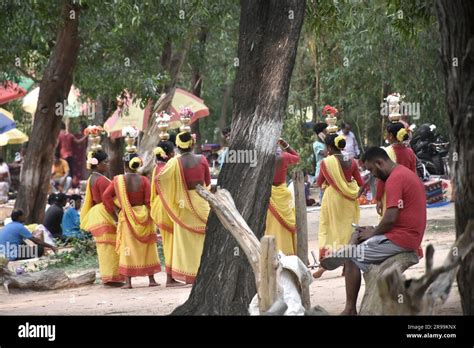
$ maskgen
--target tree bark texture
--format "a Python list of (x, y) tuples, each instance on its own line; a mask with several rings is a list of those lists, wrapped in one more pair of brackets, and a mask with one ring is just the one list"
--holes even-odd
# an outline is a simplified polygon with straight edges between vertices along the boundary
[(26, 223), (42, 222), (46, 200), (49, 189), (54, 150), (56, 145), (63, 113), (58, 111), (57, 103), (65, 106), (73, 79), (73, 73), (80, 44), (80, 40), (78, 32), (80, 6), (70, 0), (62, 2), (60, 26), (58, 32), (54, 49), (50, 57), (41, 82), (37, 108), (35, 114), (33, 127), (21, 174), (21, 184), (15, 205), (15, 209), (22, 209), (26, 217)]
[[(441, 57), (444, 70), (447, 108), (451, 128), (452, 142), (451, 147), (455, 194), (455, 221), (457, 238), (465, 231), (468, 220), (474, 218), (474, 119), (473, 115), (474, 109), (474, 2), (459, 0), (438, 0), (436, 4), (438, 18), (441, 37)], [(457, 280), (461, 297), (463, 311), (464, 315), (474, 315), (474, 256), (472, 252), (463, 261), (457, 276)]]

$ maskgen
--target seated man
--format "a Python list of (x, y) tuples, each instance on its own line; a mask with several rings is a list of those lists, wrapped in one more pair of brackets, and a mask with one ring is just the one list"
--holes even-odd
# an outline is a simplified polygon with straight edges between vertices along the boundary
[(82, 238), (83, 236), (80, 229), (80, 216), (79, 212), (81, 205), (82, 199), (80, 195), (74, 194), (70, 196), (70, 206), (63, 215), (61, 227), (62, 227), (63, 236), (66, 238)]
[[(322, 260), (321, 265), (327, 269), (334, 269), (343, 264), (345, 265), (346, 298), (346, 305), (344, 311), (340, 314), (357, 315), (356, 304), (361, 282), (361, 271), (366, 272), (371, 264), (379, 264), (396, 253), (415, 251), (419, 248), (423, 237), (426, 225), (426, 200), (424, 187), (417, 175), (407, 168), (392, 161), (384, 149), (377, 147), (370, 147), (363, 156), (362, 160), (369, 171), (377, 178), (385, 182), (386, 202), (387, 209), (379, 225), (371, 227), (359, 227), (353, 235), (349, 246)], [(357, 244), (355, 255), (347, 256), (347, 249)]]
[[(0, 232), (0, 255), (2, 255), (11, 261), (33, 258), (42, 256), (44, 252), (44, 247), (49, 248), (56, 252), (57, 248), (35, 237), (27, 230), (23, 224), (24, 220), (24, 213), (20, 210), (14, 210), (11, 215), (12, 222), (6, 225)], [(24, 241), (24, 239), (28, 239), (37, 244), (37, 246), (29, 247)]]
[(53, 192), (63, 192), (67, 193), (67, 192), (71, 186), (72, 180), (70, 173), (70, 169), (68, 164), (66, 160), (61, 159), (59, 154), (55, 152), (55, 157), (51, 173), (51, 180), (52, 188)]
[(67, 202), (68, 196), (62, 193), (54, 194), (52, 204), (48, 209), (45, 214), (43, 225), (51, 233), (53, 237), (64, 241), (63, 231), (61, 225), (63, 217), (64, 211), (63, 209)]

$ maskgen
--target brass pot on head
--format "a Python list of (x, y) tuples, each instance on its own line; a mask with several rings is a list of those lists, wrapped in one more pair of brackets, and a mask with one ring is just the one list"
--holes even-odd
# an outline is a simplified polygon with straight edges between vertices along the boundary
[(157, 126), (160, 132), (159, 135), (159, 137), (161, 141), (165, 141), (169, 140), (170, 136), (168, 132), (169, 128), (169, 122), (164, 118), (166, 117), (161, 117), (159, 114), (155, 113), (155, 119), (157, 123)]
[(92, 134), (88, 136), (88, 139), (91, 144), (90, 149), (94, 152), (101, 150), (102, 150), (102, 146), (100, 144), (101, 139), (100, 135), (94, 135)]
[(134, 137), (126, 136), (125, 139), (126, 144), (127, 144), (126, 148), (125, 148), (127, 152), (132, 153), (136, 152), (137, 151), (137, 147), (135, 145), (135, 139)]
[(180, 131), (183, 132), (191, 132), (191, 128), (190, 124), (192, 119), (187, 115), (181, 115), (180, 120), (182, 122), (182, 126), (180, 127)]

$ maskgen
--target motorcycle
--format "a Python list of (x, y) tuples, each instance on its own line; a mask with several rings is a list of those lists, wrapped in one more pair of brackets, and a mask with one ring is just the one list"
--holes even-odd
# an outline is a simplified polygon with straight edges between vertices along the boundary
[(414, 152), (418, 160), (417, 163), (417, 168), (418, 174), (422, 179), (426, 179), (430, 175), (442, 175), (449, 176), (450, 169), (449, 164), (449, 143), (441, 135), (436, 132), (436, 126), (432, 124), (424, 124), (417, 128), (416, 128), (410, 143), (410, 145)]

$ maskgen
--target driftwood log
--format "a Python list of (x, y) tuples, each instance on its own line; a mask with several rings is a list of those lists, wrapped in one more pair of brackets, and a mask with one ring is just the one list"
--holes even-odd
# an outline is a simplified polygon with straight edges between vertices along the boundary
[(94, 283), (96, 279), (96, 274), (94, 270), (73, 278), (68, 277), (64, 271), (57, 269), (50, 269), (42, 271), (17, 275), (9, 271), (7, 267), (8, 263), (4, 258), (0, 262), (0, 283), (8, 293), (11, 288), (34, 290), (38, 291), (49, 290), (54, 290), (64, 288), (72, 288), (87, 285)]
[(470, 219), (464, 232), (456, 241), (450, 249), (450, 251), (442, 266), (433, 269), (433, 261), (434, 249), (432, 245), (428, 245), (425, 256), (426, 260), (426, 270), (424, 275), (417, 279), (405, 279), (399, 268), (393, 266), (382, 274), (377, 280), (379, 295), (382, 301), (381, 314), (392, 315), (432, 315), (437, 305), (445, 302), (448, 296), (459, 266), (461, 262), (474, 248), (474, 219)]
[(407, 269), (413, 265), (417, 264), (419, 262), (418, 257), (415, 252), (408, 252), (404, 253), (400, 253), (390, 257), (379, 265), (370, 265), (368, 271), (364, 273), (365, 290), (361, 305), (359, 312), (360, 315), (379, 315), (383, 314), (383, 301), (380, 295), (378, 283), (384, 276), (394, 268), (398, 269), (401, 274)]

